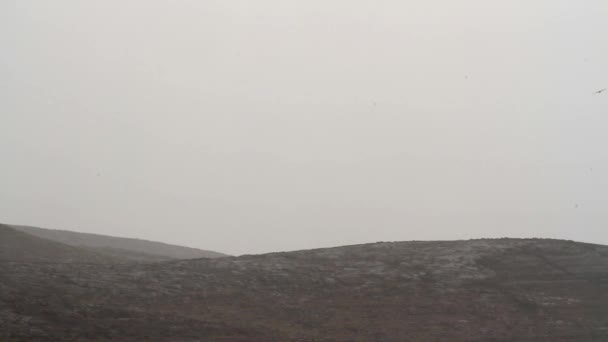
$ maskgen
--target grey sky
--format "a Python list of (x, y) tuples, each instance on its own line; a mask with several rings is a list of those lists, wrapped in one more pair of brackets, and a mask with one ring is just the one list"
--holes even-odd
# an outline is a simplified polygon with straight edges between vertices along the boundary
[(512, 236), (557, 237), (608, 244), (608, 93), (592, 95), (594, 91), (608, 87), (608, 4), (605, 0), (417, 1), (258, 0), (164, 1), (52, 1), (2, 0), (0, 8), (0, 221), (157, 240), (237, 254), (288, 250), (384, 240), (439, 239)]

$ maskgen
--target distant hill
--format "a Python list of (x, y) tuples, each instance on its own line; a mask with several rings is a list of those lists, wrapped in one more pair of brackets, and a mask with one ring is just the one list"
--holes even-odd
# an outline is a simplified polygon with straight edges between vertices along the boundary
[(147, 262), (163, 261), (177, 259), (213, 258), (224, 257), (227, 255), (221, 253), (193, 248), (137, 239), (115, 237), (95, 234), (75, 232), (71, 231), (47, 229), (36, 227), (16, 225), (12, 225), (13, 228), (20, 231), (31, 235), (76, 247), (88, 249), (97, 253), (124, 260)]
[(7, 225), (0, 224), (0, 260), (6, 261), (27, 262), (64, 263), (117, 263), (125, 261), (122, 259), (98, 253), (88, 250), (41, 238), (18, 231)]
[(130, 263), (117, 265), (45, 264), (18, 264), (0, 262), (0, 341), (29, 341), (87, 340), (96, 341), (191, 341), (255, 342), (270, 341), (306, 342), (433, 341), (608, 341), (608, 246), (544, 239), (499, 239), (493, 240), (407, 242), (389, 242), (292, 252), (211, 259), (182, 260), (159, 263)]

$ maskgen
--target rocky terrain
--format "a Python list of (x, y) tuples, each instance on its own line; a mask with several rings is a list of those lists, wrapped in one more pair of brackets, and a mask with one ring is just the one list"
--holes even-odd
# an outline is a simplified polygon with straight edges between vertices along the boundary
[(567, 241), (538, 239), (499, 239), (440, 242), (386, 242), (315, 250), (224, 258), (117, 264), (41, 263), (13, 260), (0, 261), (0, 341), (363, 341), (608, 341), (608, 247)]
[(210, 258), (224, 257), (228, 255), (216, 252), (138, 239), (124, 238), (62, 230), (47, 229), (29, 226), (11, 225), (12, 228), (37, 237), (88, 250), (115, 258), (131, 261), (150, 262), (180, 259)]

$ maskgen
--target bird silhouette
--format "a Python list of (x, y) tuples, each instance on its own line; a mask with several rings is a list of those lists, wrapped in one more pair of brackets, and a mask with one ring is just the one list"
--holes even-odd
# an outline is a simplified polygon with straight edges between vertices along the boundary
[(606, 88), (599, 90), (593, 93), (596, 94), (600, 94), (608, 89)]

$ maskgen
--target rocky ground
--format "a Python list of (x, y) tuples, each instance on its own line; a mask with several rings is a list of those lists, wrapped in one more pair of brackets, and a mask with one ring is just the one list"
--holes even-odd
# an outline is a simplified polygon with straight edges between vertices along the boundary
[(608, 341), (608, 247), (567, 241), (532, 239), (526, 240), (500, 239), (444, 242), (388, 242), (324, 249), (250, 256), (189, 260), (144, 264), (115, 264), (42, 263), (13, 261), (0, 261), (0, 341), (361, 341)]

